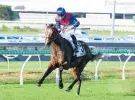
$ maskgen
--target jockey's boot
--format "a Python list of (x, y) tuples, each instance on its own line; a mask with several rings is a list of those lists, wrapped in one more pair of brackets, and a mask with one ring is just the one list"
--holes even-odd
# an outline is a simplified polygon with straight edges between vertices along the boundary
[(75, 36), (73, 35), (71, 35), (71, 37), (75, 46), (74, 52), (75, 50), (75, 57), (77, 55), (78, 51), (77, 40)]
[(78, 53), (78, 47), (75, 43), (75, 53)]

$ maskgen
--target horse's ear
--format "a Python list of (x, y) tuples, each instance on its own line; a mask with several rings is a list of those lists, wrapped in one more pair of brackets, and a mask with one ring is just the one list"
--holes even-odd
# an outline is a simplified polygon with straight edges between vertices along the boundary
[(56, 24), (52, 24), (54, 23), (50, 24), (45, 24), (46, 27), (50, 27), (55, 28), (56, 26)]
[(45, 27), (49, 26), (47, 25), (49, 24), (45, 24)]
[(56, 28), (56, 24), (52, 24), (52, 27), (55, 28)]
[(46, 27), (52, 27), (54, 25), (52, 24), (45, 24)]

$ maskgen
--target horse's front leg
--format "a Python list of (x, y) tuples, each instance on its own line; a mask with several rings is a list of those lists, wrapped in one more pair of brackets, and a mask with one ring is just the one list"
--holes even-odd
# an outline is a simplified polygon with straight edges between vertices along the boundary
[[(80, 74), (78, 72), (78, 68), (74, 67), (73, 69), (72, 67), (72, 73), (75, 78), (73, 82), (72, 82), (66, 90), (68, 92), (71, 90), (78, 80), (79, 82), (80, 80)], [(80, 83), (81, 83), (81, 82), (80, 81)]]
[(37, 84), (38, 87), (40, 87), (43, 82), (48, 75), (55, 69), (56, 69), (56, 65), (54, 65), (50, 64), (47, 69), (43, 76), (42, 77)]
[(60, 67), (59, 70), (60, 74), (59, 81), (59, 87), (61, 90), (64, 86), (62, 80), (62, 75), (63, 67)]

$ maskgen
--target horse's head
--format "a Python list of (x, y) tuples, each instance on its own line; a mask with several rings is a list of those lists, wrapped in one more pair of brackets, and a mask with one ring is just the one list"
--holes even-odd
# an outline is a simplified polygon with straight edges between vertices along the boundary
[(55, 26), (54, 24), (48, 24), (50, 25), (46, 25), (46, 33), (45, 31), (46, 36), (45, 40), (45, 44), (49, 46), (51, 45), (51, 43), (55, 41), (57, 36), (59, 33), (59, 32)]

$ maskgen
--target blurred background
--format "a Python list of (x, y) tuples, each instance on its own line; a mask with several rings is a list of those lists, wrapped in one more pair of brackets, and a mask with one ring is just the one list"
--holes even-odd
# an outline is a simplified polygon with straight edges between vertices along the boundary
[(42, 31), (40, 32), (36, 32), (39, 33), (43, 32), (46, 23), (55, 23), (56, 11), (57, 7), (63, 7), (65, 8), (67, 12), (72, 12), (77, 18), (80, 22), (81, 24), (79, 28), (84, 30), (88, 33), (102, 35), (125, 35), (134, 34), (135, 30), (135, 1), (133, 0), (84, 0), (86, 1), (80, 0), (81, 1), (75, 0), (68, 0), (70, 1), (62, 0), (20, 0), (22, 1), (14, 0), (0, 0), (0, 29), (4, 31), (7, 29), (3, 30), (4, 26), (11, 29), (18, 30), (18, 31), (24, 28), (28, 31), (29, 29), (27, 28), (31, 28), (36, 31)]

